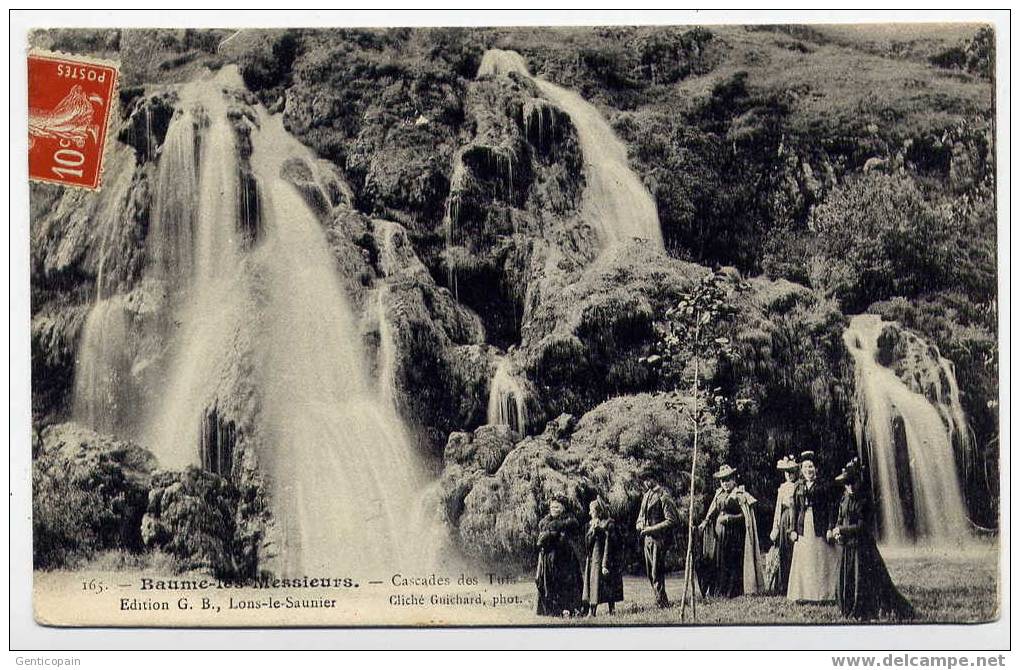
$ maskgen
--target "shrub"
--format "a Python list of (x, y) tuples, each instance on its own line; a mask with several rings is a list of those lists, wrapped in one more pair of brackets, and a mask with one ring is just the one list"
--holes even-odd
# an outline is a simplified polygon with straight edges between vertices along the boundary
[(254, 92), (273, 88), (285, 82), (298, 53), (298, 41), (295, 33), (289, 32), (273, 33), (259, 39), (239, 57), (238, 63), (239, 69), (246, 86)]
[(896, 295), (913, 296), (950, 286), (954, 276), (952, 264), (960, 242), (949, 209), (926, 200), (914, 181), (904, 176), (868, 173), (850, 179), (835, 189), (812, 212), (810, 226), (818, 236), (819, 252), (812, 261), (811, 275), (813, 284), (835, 298), (849, 311), (859, 312), (870, 303)]

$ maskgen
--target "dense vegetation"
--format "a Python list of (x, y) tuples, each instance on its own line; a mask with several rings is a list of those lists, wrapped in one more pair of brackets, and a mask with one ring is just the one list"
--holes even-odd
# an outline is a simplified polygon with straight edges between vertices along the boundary
[[(982, 461), (967, 483), (972, 516), (983, 525), (996, 525), (998, 499), (998, 331), (993, 32), (981, 26), (916, 26), (888, 32), (880, 26), (666, 27), (219, 31), (51, 31), (34, 37), (42, 47), (123, 59), (121, 141), (152, 162), (131, 130), (143, 118), (164, 130), (173, 106), (162, 87), (235, 61), (247, 86), (272, 113), (282, 113), (287, 129), (342, 173), (350, 192), (322, 221), (355, 300), (382, 275), (379, 258), (386, 234), (375, 218), (399, 223), (410, 265), (425, 268), (390, 283), (398, 342), (398, 403), (434, 456), (445, 451), (444, 502), (465, 543), (485, 557), (509, 555), (524, 562), (537, 516), (549, 494), (589, 499), (595, 486), (607, 486), (621, 515), (634, 512), (640, 474), (688, 469), (690, 433), (664, 398), (683, 393), (684, 359), (672, 376), (638, 362), (654, 354), (667, 309), (712, 268), (726, 276), (726, 299), (734, 311), (725, 333), (734, 354), (708, 362), (706, 386), (722, 399), (710, 409), (709, 459), (733, 461), (765, 500), (774, 486), (774, 458), (800, 446), (819, 448), (832, 469), (851, 451), (852, 374), (841, 336), (848, 314), (880, 313), (921, 334), (953, 362)], [(583, 188), (582, 160), (570, 124), (539, 111), (538, 133), (528, 123), (538, 94), (527, 78), (475, 79), (478, 64), (489, 47), (520, 51), (533, 74), (573, 90), (599, 106), (629, 149), (631, 163), (655, 198), (668, 255), (634, 244), (595, 259), (591, 232), (568, 221)], [(65, 419), (77, 331), (96, 264), (89, 250), (55, 265), (63, 223), (50, 230), (51, 245), (33, 242), (33, 365), (35, 414), (48, 422)], [(36, 537), (51, 547), (78, 536), (84, 555), (117, 544), (105, 525), (121, 501), (52, 481), (37, 467), (46, 507)], [(485, 387), (497, 354), (512, 357), (530, 389), (528, 437), (496, 434), (483, 424)], [(167, 536), (154, 544), (196, 564), (252, 562), (218, 546), (191, 558)], [(150, 197), (141, 178), (130, 189), (138, 205), (131, 247), (140, 254)], [(33, 223), (57, 207), (53, 189), (33, 188)], [(82, 532), (77, 513), (100, 519), (99, 535)], [(182, 527), (192, 521), (168, 516), (160, 528)], [(139, 260), (117, 266), (128, 279)], [(697, 473), (707, 486), (709, 461)]]
[[(345, 164), (362, 207), (406, 222), (424, 250), (427, 236), (438, 234), (443, 212), (435, 203), (448, 186), (457, 143), (476, 131), (463, 102), (481, 53), (491, 47), (519, 50), (535, 74), (576, 90), (600, 105), (630, 149), (632, 161), (656, 199), (667, 248), (672, 255), (708, 266), (734, 266), (743, 274), (790, 280), (813, 290), (845, 314), (876, 310), (919, 331), (955, 363), (986, 470), (997, 460), (997, 300), (993, 90), (994, 34), (985, 26), (917, 27), (896, 33), (862, 26), (758, 26), (508, 30), (348, 31), (324, 41), (322, 33), (294, 34), (300, 46), (292, 70), (266, 91), (286, 90), (287, 115), (293, 130), (324, 154)], [(763, 326), (786, 349), (801, 336), (817, 339), (799, 358), (784, 354), (741, 381), (739, 364), (718, 379), (730, 393), (768, 388), (760, 370), (776, 370), (777, 387), (759, 398), (764, 415), (750, 420), (730, 412), (736, 460), (761, 465), (768, 441), (786, 442), (800, 431), (812, 442), (849, 440), (842, 407), (847, 395), (830, 371), (840, 367), (840, 340), (820, 335), (818, 307), (803, 307), (806, 315)], [(770, 406), (781, 389), (811, 409), (807, 426), (785, 421)], [(971, 505), (982, 522), (992, 523), (995, 506), (994, 471), (989, 473)], [(762, 438), (761, 427), (770, 423), (791, 432)], [(580, 391), (571, 387), (549, 395), (561, 402)], [(540, 385), (551, 368), (535, 365), (531, 372)], [(830, 390), (797, 388), (827, 378)], [(630, 392), (646, 382), (630, 381)]]

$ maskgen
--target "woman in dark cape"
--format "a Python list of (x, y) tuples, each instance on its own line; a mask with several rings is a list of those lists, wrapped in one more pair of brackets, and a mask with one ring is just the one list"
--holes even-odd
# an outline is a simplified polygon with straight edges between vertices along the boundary
[(586, 533), (586, 563), (585, 567), (582, 600), (587, 604), (589, 616), (595, 616), (599, 604), (606, 603), (610, 614), (614, 614), (616, 602), (623, 600), (623, 563), (621, 553), (622, 545), (614, 522), (610, 516), (608, 506), (602, 499), (596, 499), (591, 504), (589, 509), (591, 520)]
[(704, 594), (730, 598), (742, 595), (762, 592), (765, 587), (757, 535), (756, 521), (753, 509), (756, 499), (735, 482), (736, 469), (724, 464), (713, 476), (721, 482), (707, 513), (700, 526), (703, 536), (702, 546), (703, 558), (702, 565), (708, 565), (707, 574), (698, 574), (700, 585)]
[(582, 583), (580, 566), (571, 541), (579, 532), (579, 525), (576, 519), (567, 513), (565, 501), (555, 498), (549, 505), (549, 512), (539, 523), (538, 549), (539, 553), (536, 573), (537, 595), (537, 614), (547, 616), (573, 615), (581, 610)]
[(859, 490), (860, 476), (859, 462), (854, 458), (836, 479), (845, 489), (831, 533), (840, 547), (840, 553), (836, 594), (837, 603), (844, 616), (860, 620), (868, 620), (884, 615), (900, 618), (911, 618), (915, 615), (912, 606), (898, 591), (893, 583), (871, 533), (872, 511), (870, 502), (865, 494)]

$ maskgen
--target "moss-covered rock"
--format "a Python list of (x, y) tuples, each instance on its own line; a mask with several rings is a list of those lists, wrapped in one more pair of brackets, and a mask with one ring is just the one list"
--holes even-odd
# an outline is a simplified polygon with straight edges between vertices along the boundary
[(518, 355), (527, 376), (537, 389), (545, 418), (551, 418), (565, 412), (580, 415), (611, 396), (654, 390), (657, 383), (647, 367), (638, 360), (655, 341), (654, 321), (707, 269), (674, 259), (645, 242), (637, 241), (605, 251), (587, 267), (564, 256), (560, 267), (546, 263), (541, 277), (530, 290), (524, 320), (522, 344)]
[[(534, 560), (538, 524), (552, 496), (566, 496), (578, 516), (586, 517), (588, 502), (598, 495), (606, 497), (626, 537), (625, 546), (636, 555), (637, 537), (630, 521), (636, 518), (642, 492), (640, 479), (652, 476), (673, 492), (680, 505), (685, 505), (693, 435), (685, 398), (669, 394), (641, 394), (610, 399), (575, 422), (568, 415), (551, 422), (542, 434), (523, 439), (502, 457), (507, 445), (506, 430), (483, 426), (472, 435), (453, 434), (447, 448), (448, 463), (440, 480), (445, 509), (465, 552), (483, 560), (529, 564)], [(708, 467), (726, 454), (727, 432), (709, 416), (701, 428), (698, 474), (700, 495), (696, 503), (700, 509), (711, 489)]]
[[(755, 494), (767, 501), (776, 487), (775, 463), (780, 457), (810, 449), (817, 452), (823, 472), (836, 472), (856, 451), (851, 422), (855, 398), (852, 364), (841, 337), (847, 322), (835, 303), (802, 286), (789, 282), (755, 278), (746, 282), (734, 275), (730, 281), (731, 299), (737, 311), (729, 330), (735, 356), (721, 360), (711, 381), (723, 399), (724, 421), (731, 431), (731, 463), (745, 473), (744, 481)], [(766, 517), (771, 509), (765, 503), (760, 507)]]
[(134, 444), (104, 436), (76, 423), (64, 423), (50, 426), (42, 430), (33, 467), (33, 502), (32, 506), (34, 563), (37, 568), (52, 568), (71, 565), (104, 549), (122, 549), (135, 552), (142, 550), (141, 520), (146, 508), (150, 474), (155, 466), (155, 460), (149, 452)]
[[(125, 121), (117, 134), (117, 141), (135, 148), (139, 163), (154, 159), (165, 138), (171, 120), (174, 114), (176, 101), (174, 93), (162, 91), (146, 96), (142, 87), (136, 87), (139, 95), (133, 98), (124, 107)], [(123, 103), (125, 95), (122, 90), (121, 97)]]

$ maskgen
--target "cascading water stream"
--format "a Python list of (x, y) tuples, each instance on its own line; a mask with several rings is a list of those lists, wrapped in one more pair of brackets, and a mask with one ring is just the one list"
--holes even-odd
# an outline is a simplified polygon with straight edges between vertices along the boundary
[(131, 371), (129, 323), (121, 296), (97, 300), (90, 311), (83, 327), (77, 351), (77, 363), (74, 382), (74, 415), (77, 421), (107, 434), (116, 434), (130, 415), (134, 404), (130, 375)]
[(484, 55), (476, 76), (506, 75), (512, 72), (530, 78), (544, 95), (568, 114), (576, 129), (585, 164), (586, 183), (582, 205), (581, 218), (595, 229), (604, 248), (635, 238), (647, 239), (661, 248), (663, 240), (654, 200), (639, 178), (629, 166), (626, 147), (614, 132), (597, 108), (577, 94), (538, 77), (531, 75), (522, 56), (514, 51), (490, 49)]
[[(156, 197), (158, 215), (149, 236), (150, 248), (156, 248), (157, 271), (179, 290), (164, 337), (172, 343), (166, 387), (161, 392), (147, 424), (144, 440), (165, 468), (178, 468), (199, 464), (199, 436), (205, 411), (213, 401), (232, 351), (232, 342), (241, 323), (250, 288), (241, 267), (237, 229), (237, 152), (222, 90), (224, 86), (240, 86), (239, 80), (226, 68), (216, 78), (189, 83), (181, 90), (181, 102), (187, 112), (174, 119), (166, 136), (185, 136), (179, 146), (165, 147), (161, 158)], [(193, 116), (200, 112), (209, 123), (202, 133), (198, 173), (188, 172), (196, 162), (194, 152), (196, 144), (189, 132), (178, 127), (194, 128)]]
[(182, 89), (182, 106), (169, 125), (160, 154), (159, 165), (157, 170), (152, 222), (147, 241), (147, 249), (151, 262), (150, 272), (163, 279), (187, 281), (190, 277), (193, 248), (194, 220), (198, 189), (198, 178), (196, 122), (192, 106), (198, 84), (193, 84)]
[(386, 405), (395, 406), (396, 396), (396, 369), (397, 359), (396, 346), (391, 328), (388, 321), (386, 309), (389, 291), (387, 285), (383, 284), (376, 291), (375, 311), (379, 336), (377, 372), (377, 381), (381, 402)]
[(969, 435), (951, 368), (936, 352), (918, 361), (921, 375), (941, 379), (945, 373), (950, 391), (948, 396), (936, 390), (934, 401), (911, 388), (893, 370), (879, 363), (879, 338), (887, 324), (877, 315), (854, 316), (844, 335), (844, 341), (855, 362), (858, 399), (856, 425), (858, 445), (868, 463), (879, 509), (882, 541), (892, 545), (905, 544), (913, 540), (945, 548), (967, 540), (969, 526), (958, 477), (953, 442), (954, 435)]
[(280, 167), (286, 158), (308, 158), (308, 151), (284, 130), (280, 116), (272, 117), (260, 109), (259, 128), (252, 132), (252, 166), (263, 190), (266, 238), (261, 254), (267, 292), (263, 372), (264, 409), (269, 441), (273, 446), (263, 461), (272, 483), (275, 517), (282, 522), (284, 573), (313, 575), (316, 571), (400, 565), (414, 555), (416, 531), (410, 527), (415, 498), (421, 490), (420, 476), (410, 440), (392, 402), (384, 401), (369, 380), (360, 335), (321, 226), (294, 186), (280, 178)]
[[(250, 162), (258, 188), (262, 240), (251, 250), (241, 240), (239, 158), (224, 89), (244, 89), (236, 68), (227, 66), (214, 77), (186, 83), (179, 91), (181, 109), (169, 127), (157, 168), (154, 214), (147, 243), (150, 260), (145, 281), (169, 296), (151, 338), (163, 344), (165, 376), (153, 390), (140, 441), (152, 450), (162, 468), (214, 467), (199, 456), (210, 435), (232, 441), (237, 429), (233, 419), (256, 422), (245, 429), (257, 433), (258, 464), (266, 477), (280, 541), (278, 571), (294, 575), (412, 564), (418, 554), (420, 528), (414, 528), (414, 503), (423, 488), (411, 441), (393, 405), (392, 376), (395, 354), (385, 314), (386, 292), (377, 295), (384, 355), (382, 391), (370, 380), (358, 330), (321, 224), (296, 188), (280, 176), (283, 162), (293, 157), (312, 163), (311, 153), (284, 130), (281, 119), (257, 108), (258, 123), (252, 125)], [(124, 391), (131, 361), (127, 341), (134, 337), (120, 295), (97, 301), (84, 328), (76, 377), (76, 415), (97, 429), (107, 430), (125, 409), (116, 393)], [(258, 407), (250, 417), (224, 417), (224, 425), (215, 424), (218, 403), (235, 392), (240, 379)], [(217, 448), (218, 472), (227, 476), (233, 442)]]
[(524, 434), (527, 426), (526, 396), (523, 387), (518, 379), (514, 376), (510, 361), (506, 358), (500, 358), (490, 383), (489, 398), (487, 410), (487, 423), (495, 425), (507, 425), (517, 433)]
[(136, 391), (131, 378), (132, 324), (123, 296), (113, 295), (106, 271), (107, 260), (116, 252), (115, 235), (119, 210), (127, 200), (135, 166), (132, 154), (112, 162), (108, 175), (95, 220), (99, 244), (95, 286), (95, 299), (84, 322), (77, 347), (72, 409), (75, 420), (107, 434), (120, 434), (128, 430), (137, 406)]

